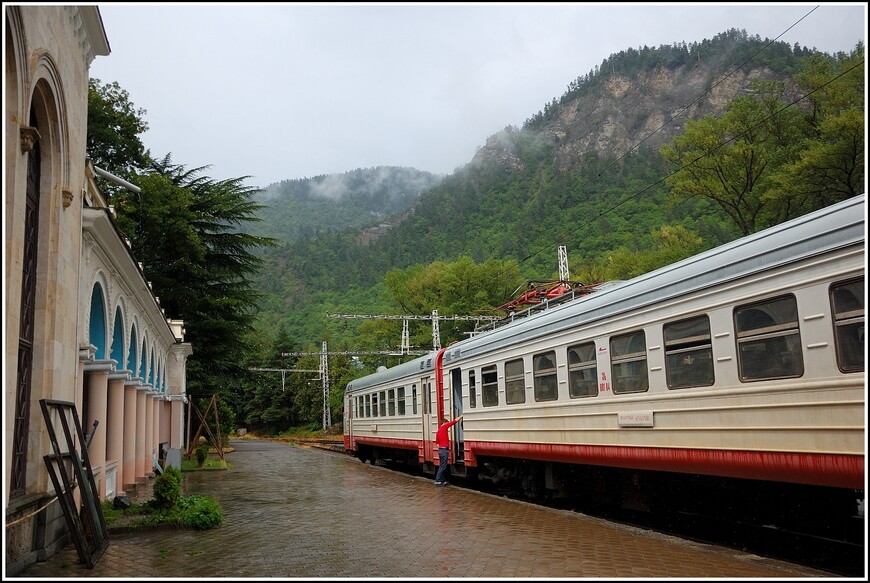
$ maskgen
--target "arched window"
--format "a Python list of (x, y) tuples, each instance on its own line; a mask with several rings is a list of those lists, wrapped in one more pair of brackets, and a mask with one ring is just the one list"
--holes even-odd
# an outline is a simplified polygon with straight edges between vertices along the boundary
[(90, 317), (89, 326), (89, 342), (96, 347), (95, 357), (98, 359), (105, 359), (107, 350), (106, 333), (105, 302), (102, 287), (99, 283), (95, 283), (92, 292)]
[(134, 323), (131, 328), (128, 359), (128, 367), (132, 372), (133, 377), (139, 377), (139, 363), (137, 337), (137, 329)]
[(118, 306), (115, 313), (110, 358), (116, 360), (118, 369), (126, 369), (126, 364), (124, 358), (123, 318), (120, 306)]
[[(15, 420), (11, 469), (10, 498), (25, 494), (26, 480), (27, 448), (32, 387), (32, 379), (38, 246), (40, 203), (41, 157), (40, 145), (37, 140), (28, 154), (22, 269), (20, 319), (18, 349)], [(36, 130), (37, 122), (35, 110), (31, 107), (30, 126)]]

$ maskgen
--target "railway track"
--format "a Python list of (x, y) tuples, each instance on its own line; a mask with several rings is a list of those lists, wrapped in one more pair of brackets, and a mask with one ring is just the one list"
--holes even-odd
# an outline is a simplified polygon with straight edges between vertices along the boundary
[(311, 440), (305, 439), (294, 441), (294, 444), (306, 447), (310, 447), (334, 452), (345, 453), (343, 440), (329, 440), (315, 439)]

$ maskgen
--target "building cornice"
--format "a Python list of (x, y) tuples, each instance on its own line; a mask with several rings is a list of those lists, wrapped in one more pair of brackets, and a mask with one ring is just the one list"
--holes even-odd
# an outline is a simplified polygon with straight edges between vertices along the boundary
[(111, 51), (109, 43), (98, 6), (94, 5), (80, 5), (78, 9), (87, 41), (87, 52), (88, 66), (93, 61), (96, 56), (108, 56)]

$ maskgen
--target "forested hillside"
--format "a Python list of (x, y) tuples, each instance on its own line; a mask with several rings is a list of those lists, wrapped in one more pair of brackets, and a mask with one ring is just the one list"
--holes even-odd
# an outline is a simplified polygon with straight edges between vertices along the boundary
[(265, 330), (274, 332), (280, 323), (300, 345), (317, 345), (326, 328), (340, 334), (349, 324), (325, 321), (326, 312), (396, 313), (398, 307), (380, 297), (383, 278), (392, 269), (468, 256), (478, 262), (491, 258), (520, 260), (524, 279), (551, 278), (558, 274), (557, 247), (566, 245), (572, 273), (580, 273), (584, 266), (619, 248), (641, 249), (652, 244), (652, 231), (666, 225), (681, 225), (700, 236), (706, 248), (737, 237), (738, 229), (717, 206), (701, 198), (673, 204), (664, 180), (671, 168), (657, 148), (684, 130), (687, 120), (722, 113), (731, 98), (753, 91), (754, 82), (781, 81), (785, 100), (799, 91), (791, 76), (811, 51), (750, 37), (739, 31), (730, 31), (710, 40), (657, 48), (629, 49), (604, 59), (601, 66), (569, 83), (567, 93), (528, 118), (523, 128), (510, 127), (488, 138), (470, 163), (422, 194), (408, 217), (372, 241), (364, 242), (358, 228), (300, 238), (270, 253), (259, 286), (267, 297), (260, 317)]

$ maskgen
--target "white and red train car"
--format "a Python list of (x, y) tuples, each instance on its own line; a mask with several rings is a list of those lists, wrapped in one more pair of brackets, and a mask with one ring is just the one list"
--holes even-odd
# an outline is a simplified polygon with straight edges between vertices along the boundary
[(840, 498), (863, 511), (865, 480), (865, 195), (861, 195), (627, 281), (607, 284), (585, 296), (496, 327), (415, 360), (351, 381), (345, 390), (344, 449), (364, 461), (397, 460), (418, 464), (431, 473), (439, 457), (432, 444), (439, 418), (465, 417), (452, 429), (451, 474), (513, 484), (528, 496), (588, 491), (590, 496), (622, 496), (646, 504), (653, 492), (676, 492), (691, 479), (716, 478), (705, 498), (736, 490), (743, 499), (765, 485), (758, 504), (780, 500), (788, 485), (816, 488), (806, 496)]

